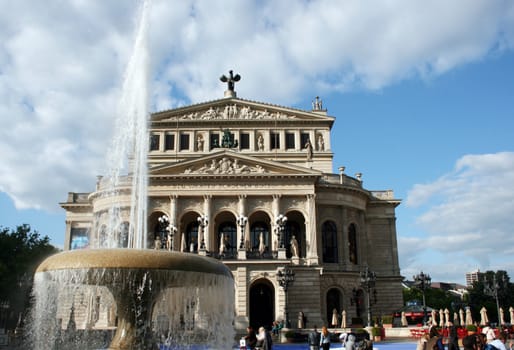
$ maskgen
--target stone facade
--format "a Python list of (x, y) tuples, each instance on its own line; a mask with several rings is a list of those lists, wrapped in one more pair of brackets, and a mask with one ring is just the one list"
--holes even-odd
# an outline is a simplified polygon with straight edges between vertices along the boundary
[[(348, 325), (360, 318), (366, 323), (367, 312), (366, 291), (360, 284), (360, 273), (366, 266), (376, 273), (376, 303), (372, 305), (373, 316), (389, 315), (402, 306), (402, 291), (396, 239), (395, 208), (399, 203), (391, 191), (370, 191), (363, 188), (361, 174), (352, 177), (345, 174), (342, 167), (337, 175), (332, 173), (331, 131), (335, 118), (327, 115), (317, 100), (311, 112), (241, 99), (230, 93), (226, 98), (152, 114), (150, 127), (148, 215), (147, 220), (148, 234), (146, 246), (150, 249), (168, 249), (194, 254), (204, 254), (223, 261), (233, 272), (235, 284), (236, 326), (240, 331), (250, 324), (254, 326), (270, 325), (273, 320), (285, 320), (287, 311), (292, 327), (296, 326), (298, 313), (303, 312), (307, 319), (307, 326), (331, 324), (333, 309), (346, 311)], [(95, 190), (90, 193), (70, 193), (66, 202), (61, 203), (67, 214), (65, 249), (75, 249), (102, 245), (108, 219), (107, 211), (115, 199), (119, 204), (123, 222), (116, 233), (121, 247), (130, 245), (126, 238), (129, 226), (130, 175), (113, 196), (107, 195), (103, 179), (99, 177)], [(278, 282), (277, 273), (287, 266), (295, 273), (294, 281), (288, 285), (287, 294)], [(158, 221), (165, 216), (168, 221), (165, 228)]]

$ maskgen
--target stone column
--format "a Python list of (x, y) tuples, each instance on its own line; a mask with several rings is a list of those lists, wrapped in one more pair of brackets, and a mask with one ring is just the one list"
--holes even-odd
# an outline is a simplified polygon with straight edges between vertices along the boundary
[[(281, 194), (274, 194), (273, 197), (272, 207), (272, 211), (274, 216), (273, 221), (271, 226), (272, 228), (272, 251), (277, 251), (278, 255), (278, 259), (286, 259), (286, 252), (285, 248), (280, 247), (279, 232), (279, 227), (276, 222), (276, 218), (277, 219), (280, 213), (280, 204)], [(281, 238), (283, 241), (283, 237), (280, 237)]]
[(213, 236), (212, 223), (211, 213), (212, 199), (212, 195), (204, 195), (204, 214), (208, 219), (209, 220), (208, 224), (204, 229), (204, 237), (207, 251), (212, 251), (212, 243), (211, 241)]
[(270, 148), (270, 134), (269, 130), (266, 130), (262, 132), (262, 133), (264, 140), (264, 150), (265, 152), (269, 152)]
[(172, 246), (171, 250), (178, 250), (176, 249), (177, 245), (176, 242), (180, 242), (181, 237), (176, 237), (178, 236), (180, 231), (178, 226), (177, 217), (177, 202), (178, 196), (176, 195), (171, 195), (169, 196), (170, 200), (170, 209), (169, 216), (170, 228), (175, 227), (177, 232), (173, 232), (173, 237)]
[(301, 151), (303, 149), (303, 145), (301, 145), (301, 141), (300, 130), (296, 130), (294, 133), (295, 145), (295, 151)]
[(308, 217), (306, 221), (306, 229), (308, 233), (309, 240), (309, 244), (307, 254), (307, 258), (310, 265), (319, 265), (319, 260), (318, 252), (319, 250), (318, 245), (318, 241), (322, 242), (322, 240), (318, 239), (318, 235), (316, 215), (316, 209), (315, 194), (307, 194), (306, 198), (307, 200), (307, 209)]
[(159, 137), (159, 151), (163, 151), (164, 150), (165, 140), (165, 134), (164, 132), (160, 132), (158, 133)]
[(279, 150), (281, 151), (285, 151), (286, 149), (286, 143), (285, 130), (281, 130), (277, 133), (279, 134), (279, 139), (280, 145)]
[[(244, 227), (240, 226), (238, 221), (237, 225), (238, 227), (237, 233), (238, 232), (237, 240), (238, 248), (238, 259), (242, 260), (246, 260), (246, 249), (247, 245), (246, 243), (249, 238), (247, 232), (248, 220), (244, 226)], [(246, 201), (247, 195), (243, 194), (238, 196), (238, 210), (239, 216), (245, 216), (246, 210)], [(244, 244), (241, 246), (241, 242)]]
[(233, 138), (234, 142), (238, 141), (238, 146), (234, 149), (240, 150), (241, 148), (240, 131), (241, 130), (231, 130), (231, 131), (233, 134)]
[(338, 236), (338, 244), (342, 248), (337, 251), (341, 254), (340, 261), (342, 261), (343, 269), (346, 269), (349, 263), (349, 258), (348, 235), (347, 228), (348, 224), (347, 215), (347, 210), (344, 206), (341, 209), (341, 233), (339, 238)]
[[(392, 261), (393, 262), (392, 271), (388, 272), (395, 275), (400, 273), (400, 268), (398, 264), (399, 261), (398, 256), (397, 233), (396, 235), (396, 218), (394, 217), (389, 219), (389, 224), (390, 228), (389, 233), (391, 236), (391, 241), (392, 251), (391, 253), (393, 258)], [(512, 324), (512, 319), (511, 322)]]
[(357, 215), (358, 215), (358, 223), (357, 242), (357, 251), (358, 257), (361, 257), (357, 259), (358, 265), (364, 266), (368, 264), (368, 256), (369, 246), (368, 242), (370, 241), (367, 230), (365, 217), (363, 211), (359, 211)]
[(234, 274), (234, 280), (236, 287), (235, 300), (235, 310), (236, 316), (234, 321), (236, 329), (246, 329), (249, 323), (249, 318), (247, 306), (249, 303), (249, 289), (246, 287), (248, 283), (248, 276), (249, 272), (246, 266), (239, 266)]
[(331, 151), (331, 145), (330, 132), (324, 132), (324, 142), (325, 150), (327, 151)]

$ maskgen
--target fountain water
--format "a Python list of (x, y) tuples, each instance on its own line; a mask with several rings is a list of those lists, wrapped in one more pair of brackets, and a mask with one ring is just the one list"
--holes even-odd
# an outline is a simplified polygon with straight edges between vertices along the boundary
[[(148, 111), (148, 56), (145, 37), (148, 25), (149, 2), (145, 0), (133, 55), (128, 65), (124, 83), (120, 112), (113, 149), (109, 152), (111, 166), (102, 195), (112, 200), (126, 192), (127, 176), (121, 175), (124, 168), (128, 165), (128, 178), (132, 179), (129, 189), (131, 194), (130, 225), (128, 244), (129, 249), (119, 249), (118, 235), (124, 206), (113, 201), (106, 239), (98, 239), (100, 248), (68, 251), (49, 257), (37, 269), (34, 280), (34, 304), (31, 315), (28, 349), (96, 349), (100, 348), (119, 349), (186, 349), (193, 348), (220, 349), (232, 345), (234, 337), (233, 321), (234, 315), (234, 281), (229, 268), (214, 259), (187, 253), (151, 250), (146, 250), (147, 187)], [(100, 310), (108, 315), (103, 327), (98, 327)]]
[[(233, 343), (234, 332), (232, 322), (234, 316), (233, 299), (233, 279), (229, 270), (222, 264), (212, 259), (187, 253), (147, 250), (123, 249), (91, 249), (65, 252), (47, 258), (38, 268), (35, 279), (35, 301), (32, 324), (33, 329), (31, 349), (93, 349), (109, 344), (108, 349), (155, 349), (158, 343), (173, 349), (203, 348), (214, 349), (225, 348)], [(69, 295), (77, 296), (93, 292), (102, 296), (101, 290), (107, 290), (112, 297), (117, 320), (114, 336), (108, 332), (78, 331), (78, 321), (71, 314), (65, 328), (57, 321), (63, 299), (69, 299)], [(75, 304), (71, 309), (73, 314)], [(89, 317), (84, 322), (91, 321)]]

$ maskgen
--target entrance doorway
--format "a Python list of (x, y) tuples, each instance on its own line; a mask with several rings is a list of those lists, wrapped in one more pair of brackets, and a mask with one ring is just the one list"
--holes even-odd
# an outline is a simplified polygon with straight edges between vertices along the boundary
[(254, 282), (250, 288), (250, 325), (257, 331), (259, 327), (263, 326), (270, 329), (272, 324), (275, 319), (274, 287), (267, 279), (261, 279)]
[[(342, 301), (342, 297), (341, 293), (338, 289), (332, 288), (327, 293), (326, 298), (326, 302), (327, 308), (326, 310), (327, 324), (333, 327), (339, 327), (340, 323), (340, 317), (339, 313), (341, 312)], [(337, 320), (334, 319), (334, 309), (337, 314)], [(336, 321), (336, 323), (333, 322)]]

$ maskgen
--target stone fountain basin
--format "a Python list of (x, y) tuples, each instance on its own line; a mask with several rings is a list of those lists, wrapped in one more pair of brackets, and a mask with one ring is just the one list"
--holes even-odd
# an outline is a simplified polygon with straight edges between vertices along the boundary
[(143, 270), (168, 270), (188, 272), (198, 272), (219, 275), (223, 275), (232, 278), (230, 270), (223, 264), (211, 258), (189, 253), (174, 252), (157, 250), (121, 249), (85, 249), (62, 252), (51, 256), (42, 262), (37, 269), (35, 273), (62, 270), (85, 269), (120, 269)]
[[(40, 264), (36, 271), (36, 276), (64, 285), (77, 284), (106, 286), (111, 292), (117, 306), (118, 327), (108, 349), (132, 349), (141, 347), (141, 340), (137, 324), (149, 319), (152, 312), (152, 307), (161, 290), (168, 288), (183, 287), (201, 288), (215, 285), (222, 280), (234, 282), (232, 274), (226, 266), (217, 260), (196, 254), (155, 250), (123, 249), (86, 249), (62, 252), (49, 257)], [(143, 305), (138, 315), (141, 319), (136, 319), (134, 309), (135, 305)]]

